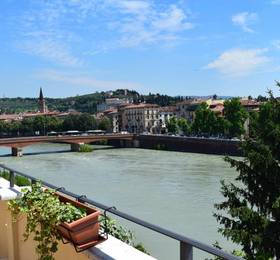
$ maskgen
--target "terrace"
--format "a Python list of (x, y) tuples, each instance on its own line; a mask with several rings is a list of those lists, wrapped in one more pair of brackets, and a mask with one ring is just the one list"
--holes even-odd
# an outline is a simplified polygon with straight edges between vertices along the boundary
[[(38, 258), (35, 252), (35, 242), (31, 239), (25, 242), (22, 235), (24, 232), (26, 222), (26, 218), (20, 218), (17, 222), (13, 222), (11, 215), (7, 207), (7, 202), (21, 196), (21, 188), (15, 185), (15, 176), (18, 175), (26, 177), (33, 183), (40, 181), (31, 176), (17, 171), (0, 164), (0, 170), (4, 170), (9, 172), (9, 181), (0, 177), (0, 234), (0, 259), (17, 260), (15, 259), (26, 260), (34, 260)], [(213, 247), (179, 234), (170, 231), (127, 214), (118, 210), (113, 207), (109, 207), (100, 203), (66, 190), (62, 187), (57, 187), (49, 183), (42, 181), (42, 184), (46, 187), (57, 190), (64, 194), (90, 206), (106, 211), (117, 216), (166, 236), (179, 242), (180, 259), (189, 260), (193, 259), (193, 247), (213, 255), (218, 256), (224, 259), (235, 260), (239, 258)], [(75, 259), (79, 260), (88, 259), (138, 259), (149, 260), (156, 259), (151, 256), (147, 255), (115, 238), (109, 235), (106, 241), (88, 249), (78, 254), (71, 243), (65, 244), (59, 242), (59, 249), (55, 255), (55, 259)]]

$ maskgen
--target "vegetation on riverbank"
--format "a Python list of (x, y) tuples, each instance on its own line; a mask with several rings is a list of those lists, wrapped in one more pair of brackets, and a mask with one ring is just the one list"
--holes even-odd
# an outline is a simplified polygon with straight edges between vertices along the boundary
[(56, 131), (58, 132), (63, 131), (74, 130), (83, 131), (101, 129), (99, 130), (111, 131), (112, 127), (111, 122), (107, 117), (103, 117), (103, 118), (97, 121), (94, 116), (86, 113), (82, 113), (84, 114), (70, 115), (67, 116), (63, 119), (53, 116), (49, 117), (43, 116), (38, 116), (31, 118), (26, 118), (21, 121), (14, 121), (10, 122), (0, 121), (0, 137), (21, 136), (32, 136), (36, 134), (45, 135), (51, 131)]
[(90, 152), (94, 151), (94, 149), (91, 145), (85, 144), (81, 145), (80, 146), (79, 152), (84, 153)]

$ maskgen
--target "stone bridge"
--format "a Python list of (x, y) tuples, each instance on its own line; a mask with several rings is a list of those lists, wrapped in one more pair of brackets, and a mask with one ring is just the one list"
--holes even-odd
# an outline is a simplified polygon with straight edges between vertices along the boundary
[(88, 135), (82, 136), (84, 135), (74, 136), (75, 135), (67, 136), (38, 136), (26, 137), (4, 138), (0, 138), (0, 146), (10, 147), (12, 152), (12, 156), (22, 156), (22, 148), (33, 144), (40, 143), (66, 143), (71, 145), (71, 151), (79, 151), (81, 144), (87, 144), (105, 140), (112, 140), (131, 141), (131, 142), (135, 141), (135, 134), (106, 134), (102, 135), (96, 134), (98, 135)]

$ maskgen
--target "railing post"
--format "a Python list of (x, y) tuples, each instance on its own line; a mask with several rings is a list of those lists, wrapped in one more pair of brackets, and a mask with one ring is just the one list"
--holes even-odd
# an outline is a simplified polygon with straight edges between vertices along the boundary
[(180, 242), (180, 260), (193, 260), (193, 247), (190, 245), (181, 241)]
[(15, 179), (15, 175), (13, 171), (8, 172), (10, 173), (10, 188), (13, 188), (14, 187)]

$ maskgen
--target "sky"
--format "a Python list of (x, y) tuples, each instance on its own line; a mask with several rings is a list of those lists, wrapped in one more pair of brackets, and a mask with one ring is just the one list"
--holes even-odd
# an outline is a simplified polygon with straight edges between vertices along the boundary
[(279, 26), (280, 0), (102, 0), (0, 0), (0, 97), (37, 97), (41, 86), (46, 97), (63, 97), (124, 88), (133, 89), (144, 94), (151, 92), (172, 95), (203, 96), (216, 94), (222, 96), (251, 96), (265, 95), (270, 88), (278, 95), (278, 90), (275, 86), (275, 80), (280, 80), (280, 33)]

